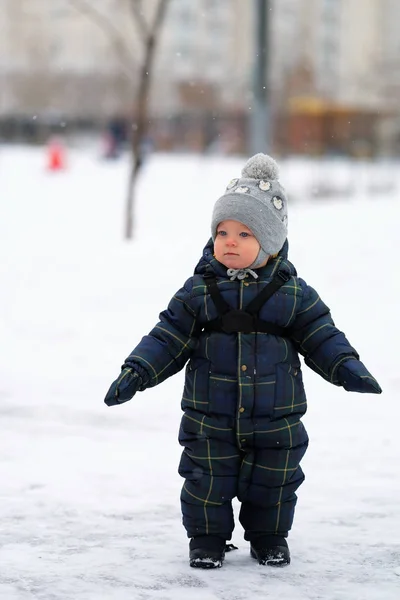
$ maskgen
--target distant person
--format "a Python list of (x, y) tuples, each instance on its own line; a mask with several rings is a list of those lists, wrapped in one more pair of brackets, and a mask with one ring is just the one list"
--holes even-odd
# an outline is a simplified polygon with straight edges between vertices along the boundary
[(120, 117), (114, 117), (109, 121), (105, 135), (105, 150), (104, 157), (108, 159), (115, 159), (120, 157), (126, 145), (127, 139), (127, 128), (125, 120)]
[[(306, 364), (327, 381), (348, 391), (377, 394), (382, 391), (342, 332), (335, 327), (328, 308), (315, 290), (297, 275), (295, 267), (287, 260), (287, 196), (279, 182), (277, 165), (268, 155), (256, 154), (244, 166), (241, 177), (232, 180), (214, 206), (211, 222), (211, 236), (193, 273), (160, 316), (160, 321), (127, 358), (118, 377), (107, 392), (105, 403), (110, 406), (124, 403), (138, 392), (157, 385), (186, 366), (179, 440), (184, 449), (178, 471), (185, 480), (181, 495), (183, 523), (190, 541), (190, 566), (202, 568), (221, 567), (234, 527), (232, 500), (236, 496), (241, 503), (239, 518), (252, 555), (261, 565), (282, 566), (291, 563), (287, 537), (293, 523), (297, 490), (305, 478), (300, 465), (308, 445), (308, 437), (301, 419), (306, 411), (306, 399), (298, 353), (304, 356)], [(164, 460), (161, 446), (159, 459)], [(196, 227), (195, 221), (187, 226)], [(159, 276), (154, 268), (153, 277)]]

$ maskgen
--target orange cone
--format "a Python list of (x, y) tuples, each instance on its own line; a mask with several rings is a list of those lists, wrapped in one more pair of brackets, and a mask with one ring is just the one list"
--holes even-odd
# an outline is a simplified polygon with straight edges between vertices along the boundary
[(65, 150), (63, 145), (61, 141), (57, 139), (51, 139), (48, 145), (47, 154), (47, 164), (48, 170), (53, 171), (57, 171), (66, 169), (66, 163)]

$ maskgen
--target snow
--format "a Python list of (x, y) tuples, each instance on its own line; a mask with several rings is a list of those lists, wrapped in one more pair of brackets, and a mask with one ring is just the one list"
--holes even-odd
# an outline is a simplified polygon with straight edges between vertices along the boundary
[[(239, 549), (227, 555), (223, 568), (210, 571), (194, 570), (188, 566), (188, 541), (181, 523), (179, 496), (182, 480), (176, 473), (181, 449), (177, 442), (183, 372), (120, 407), (107, 408), (102, 401), (124, 358), (154, 323), (172, 295), (190, 275), (208, 237), (212, 204), (232, 178), (238, 176), (246, 158), (153, 155), (145, 167), (137, 194), (135, 238), (130, 244), (122, 239), (127, 162), (104, 163), (92, 152), (71, 151), (65, 173), (46, 173), (43, 149), (0, 148), (0, 277), (2, 284), (0, 299), (0, 410), (2, 427), (0, 441), (0, 598), (6, 600), (101, 600), (243, 600), (253, 598), (300, 600), (398, 600), (400, 593), (400, 503), (399, 368), (398, 269), (400, 207), (398, 165), (384, 169), (393, 185), (367, 193), (369, 178), (375, 179), (375, 167), (365, 167), (352, 197), (310, 201), (299, 191), (322, 176), (317, 163), (291, 160), (282, 165), (282, 182), (295, 198), (290, 209), (290, 256), (302, 277), (317, 289), (385, 392), (380, 396), (350, 394), (329, 384), (304, 367), (310, 409), (304, 420), (312, 442), (302, 464), (307, 478), (300, 490), (295, 522), (289, 540), (293, 563), (285, 569), (261, 567), (252, 559), (238, 523), (232, 541)], [(350, 180), (358, 171), (343, 163), (341, 173)], [(145, 276), (153, 270), (158, 274), (150, 284), (142, 285)]]

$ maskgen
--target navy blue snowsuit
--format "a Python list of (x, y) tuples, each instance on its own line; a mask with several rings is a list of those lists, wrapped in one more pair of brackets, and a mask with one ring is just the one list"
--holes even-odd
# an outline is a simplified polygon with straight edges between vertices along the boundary
[[(178, 439), (184, 448), (178, 471), (185, 480), (181, 495), (183, 522), (189, 537), (207, 534), (220, 536), (227, 540), (231, 539), (234, 523), (231, 501), (235, 496), (242, 503), (239, 518), (248, 540), (256, 533), (277, 534), (286, 536), (292, 525), (297, 497), (295, 493), (305, 478), (299, 464), (308, 446), (308, 436), (300, 418), (306, 413), (306, 400), (298, 352), (304, 356), (306, 364), (329, 382), (338, 385), (337, 370), (342, 361), (359, 356), (343, 334), (335, 327), (328, 308), (313, 289), (297, 276), (295, 268), (287, 259), (287, 242), (276, 258), (257, 271), (259, 279), (229, 280), (226, 268), (213, 257), (213, 244), (210, 239), (193, 275), (174, 296), (167, 309), (161, 313), (159, 322), (131, 353), (129, 360), (140, 367), (145, 376), (142, 389), (157, 385), (186, 366), (185, 383), (182, 400), (183, 415)], [(289, 279), (263, 306), (259, 314), (261, 319), (290, 329), (290, 338), (264, 333), (228, 333), (203, 330), (205, 323), (217, 317), (218, 312), (205, 284), (204, 273), (214, 273), (221, 295), (232, 308), (245, 308), (271, 280), (279, 270), (285, 272)]]

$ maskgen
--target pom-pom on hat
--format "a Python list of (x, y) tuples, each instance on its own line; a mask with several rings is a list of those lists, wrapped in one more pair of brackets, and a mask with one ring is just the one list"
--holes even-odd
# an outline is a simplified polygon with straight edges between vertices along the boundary
[(230, 181), (223, 196), (218, 199), (213, 209), (211, 228), (212, 237), (215, 241), (218, 224), (226, 220), (235, 220), (244, 224), (253, 232), (261, 247), (260, 251), (255, 261), (248, 267), (256, 268), (265, 261), (268, 256), (278, 253), (282, 247), (287, 237), (287, 199), (286, 192), (278, 181), (279, 171), (277, 163), (269, 155), (258, 153), (250, 158), (242, 169), (242, 177)]

